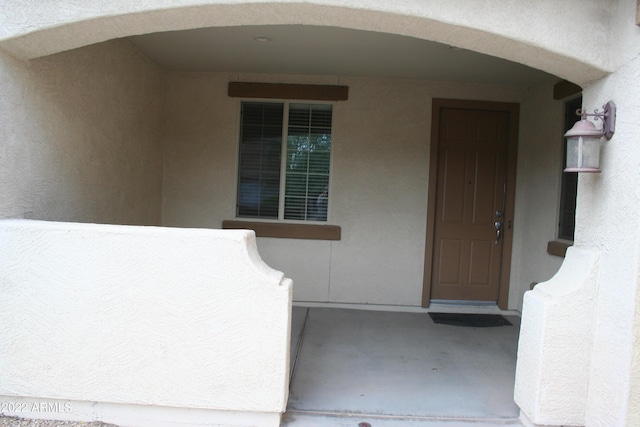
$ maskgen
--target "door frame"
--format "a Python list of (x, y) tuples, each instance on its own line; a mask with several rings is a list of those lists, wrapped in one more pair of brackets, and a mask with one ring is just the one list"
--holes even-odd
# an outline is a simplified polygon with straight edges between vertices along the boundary
[(441, 110), (447, 108), (453, 108), (486, 111), (505, 112), (509, 115), (507, 166), (507, 179), (505, 203), (504, 224), (502, 242), (501, 269), (499, 277), (499, 291), (497, 303), (499, 308), (504, 310), (508, 309), (513, 232), (516, 189), (517, 159), (518, 134), (519, 130), (519, 104), (487, 101), (461, 100), (433, 98), (432, 103), (431, 132), (429, 170), (427, 219), (423, 284), (422, 306), (428, 308), (430, 303), (435, 223), (437, 182), (438, 171), (439, 127)]

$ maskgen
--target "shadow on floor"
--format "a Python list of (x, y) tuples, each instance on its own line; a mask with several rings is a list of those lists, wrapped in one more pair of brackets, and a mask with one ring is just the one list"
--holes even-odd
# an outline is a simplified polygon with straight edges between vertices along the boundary
[(292, 371), (288, 409), (283, 419), (283, 426), (367, 426), (377, 427), (414, 426), (452, 427), (472, 423), (477, 427), (504, 425), (520, 425), (517, 421), (519, 410), (513, 401), (513, 395), (519, 322), (518, 316), (508, 316), (513, 326), (479, 328), (435, 324), (427, 313), (408, 313), (322, 308), (294, 307), (292, 327), (291, 365)]

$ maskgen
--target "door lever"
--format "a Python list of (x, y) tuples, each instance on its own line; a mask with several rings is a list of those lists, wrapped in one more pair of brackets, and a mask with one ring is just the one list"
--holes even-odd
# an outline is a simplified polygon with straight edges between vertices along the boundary
[(496, 229), (496, 236), (495, 245), (498, 245), (501, 238), (501, 230), (502, 224), (500, 221), (496, 221), (494, 224)]

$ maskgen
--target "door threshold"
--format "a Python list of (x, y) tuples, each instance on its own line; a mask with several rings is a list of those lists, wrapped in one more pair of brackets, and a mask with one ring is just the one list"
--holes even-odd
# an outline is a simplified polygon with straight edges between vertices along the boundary
[(389, 305), (377, 304), (347, 303), (317, 302), (305, 301), (293, 301), (293, 307), (320, 308), (331, 308), (361, 310), (419, 313), (435, 312), (441, 313), (478, 314), (497, 314), (518, 316), (522, 315), (516, 310), (501, 310), (494, 301), (488, 304), (485, 302), (467, 301), (432, 300), (428, 309), (420, 306)]
[(435, 299), (431, 299), (429, 304), (453, 305), (465, 306), (484, 307), (497, 307), (497, 302), (493, 301), (487, 301), (465, 300), (457, 300)]
[(503, 310), (498, 307), (497, 302), (489, 301), (475, 301), (453, 300), (430, 300), (429, 311), (434, 312), (449, 313), (472, 314), (496, 314), (520, 316), (520, 312), (516, 310)]

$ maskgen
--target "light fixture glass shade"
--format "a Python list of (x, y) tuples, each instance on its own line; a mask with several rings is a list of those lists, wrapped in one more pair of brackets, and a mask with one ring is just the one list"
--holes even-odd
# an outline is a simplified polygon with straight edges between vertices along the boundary
[(564, 135), (567, 139), (567, 152), (565, 172), (584, 172), (597, 173), (601, 172), (599, 165), (600, 159), (600, 140), (603, 135), (601, 130), (596, 129), (593, 123), (585, 119), (581, 119)]
[(586, 172), (597, 173), (601, 172), (599, 165), (600, 143), (600, 138), (588, 137), (575, 137), (567, 138), (567, 155), (565, 172)]

